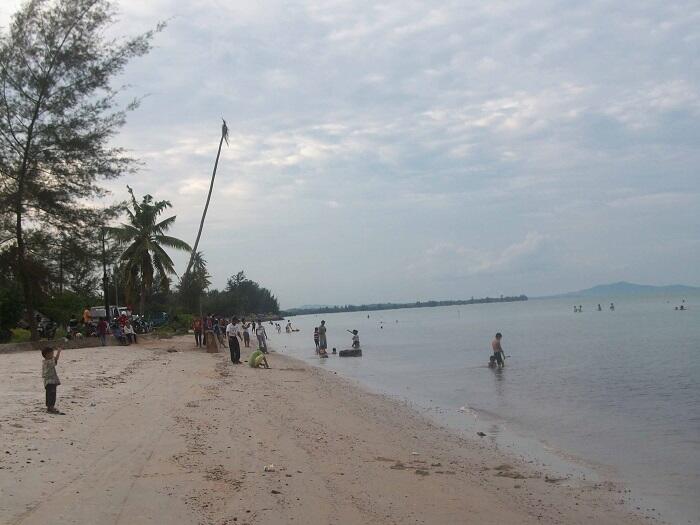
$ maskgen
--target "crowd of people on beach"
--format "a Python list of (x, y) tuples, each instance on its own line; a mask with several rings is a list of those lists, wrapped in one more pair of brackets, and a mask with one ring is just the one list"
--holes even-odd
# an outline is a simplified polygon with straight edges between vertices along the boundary
[[(268, 351), (266, 327), (261, 319), (248, 321), (244, 318), (233, 317), (229, 318), (219, 317), (209, 314), (202, 318), (194, 317), (191, 327), (197, 349), (209, 345), (219, 348), (229, 348), (232, 365), (241, 364), (241, 342), (244, 348), (251, 348), (251, 331), (256, 337), (258, 346), (250, 355), (248, 359), (249, 366), (255, 368), (270, 368), (267, 358)], [(55, 351), (49, 347), (42, 349), (43, 362), (42, 375), (46, 392), (46, 400), (47, 412), (55, 414), (62, 413), (55, 408), (57, 387), (61, 384), (56, 369), (61, 350)], [(114, 319), (111, 328), (102, 316), (96, 324), (96, 331), (104, 347), (106, 344), (106, 335), (110, 331), (121, 344), (136, 343), (137, 339), (129, 318), (123, 314)], [(326, 321), (322, 320), (319, 326), (314, 328), (313, 339), (317, 355), (321, 358), (328, 358), (328, 346)], [(491, 345), (492, 352), (488, 367), (501, 368), (505, 367), (505, 356), (501, 343), (502, 335), (499, 331), (495, 336)], [(360, 350), (359, 330), (348, 330), (352, 337), (352, 350)], [(88, 308), (83, 314), (83, 324), (87, 324), (91, 321)], [(288, 321), (285, 329), (287, 333), (299, 332)], [(278, 323), (268, 322), (280, 333), (282, 328)], [(337, 351), (333, 347), (333, 355)]]
[[(118, 311), (109, 320), (104, 316), (93, 316), (92, 309), (86, 306), (81, 316), (71, 315), (66, 327), (66, 340), (79, 339), (90, 337), (95, 337), (99, 338), (101, 345), (106, 347), (108, 335), (113, 335), (119, 344), (126, 346), (137, 343), (137, 334), (145, 331), (141, 326), (139, 319), (134, 318), (129, 309)], [(38, 315), (37, 322), (41, 335), (50, 338), (48, 332), (49, 328), (45, 320)]]
[[(218, 348), (229, 348), (232, 364), (241, 364), (241, 342), (245, 348), (250, 348), (251, 338), (251, 332), (255, 334), (258, 345), (257, 350), (252, 353), (260, 352), (253, 361), (249, 361), (250, 366), (269, 368), (267, 361), (264, 357), (268, 352), (267, 342), (268, 336), (262, 320), (256, 320), (248, 321), (244, 318), (233, 317), (229, 319), (208, 314), (204, 318), (194, 317), (191, 328), (194, 333), (195, 343), (197, 347), (207, 346), (209, 336), (210, 342)], [(268, 323), (273, 326), (272, 321)]]

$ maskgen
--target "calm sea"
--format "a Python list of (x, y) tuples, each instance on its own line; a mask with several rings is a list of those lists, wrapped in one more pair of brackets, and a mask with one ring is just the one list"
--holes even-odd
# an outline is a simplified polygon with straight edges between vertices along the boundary
[[(300, 333), (273, 335), (272, 344), (280, 351), (333, 370), (374, 390), (405, 400), (446, 424), (473, 437), (476, 430), (486, 432), (496, 445), (534, 456), (553, 469), (570, 469), (572, 475), (595, 477), (596, 472), (606, 479), (620, 481), (632, 490), (632, 505), (654, 510), (670, 523), (700, 523), (700, 307), (700, 296), (686, 296), (686, 311), (674, 311), (682, 297), (605, 298), (602, 312), (597, 311), (598, 299), (532, 300), (525, 302), (291, 317), (292, 324)], [(364, 357), (319, 359), (314, 355), (313, 330), (323, 317), (328, 325), (328, 348), (349, 348), (351, 336), (346, 329), (359, 329)], [(504, 334), (502, 342), (507, 358), (506, 368), (500, 371), (486, 368), (492, 337), (498, 330)], [(573, 303), (583, 305), (583, 313), (573, 313)], [(615, 312), (607, 309), (610, 300), (615, 302)]]

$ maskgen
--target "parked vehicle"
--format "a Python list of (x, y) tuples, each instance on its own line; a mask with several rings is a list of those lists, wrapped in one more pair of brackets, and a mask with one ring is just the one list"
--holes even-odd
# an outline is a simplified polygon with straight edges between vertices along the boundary
[(37, 330), (40, 338), (53, 339), (55, 336), (58, 324), (46, 317), (43, 317), (37, 324)]
[(134, 331), (138, 334), (142, 334), (150, 332), (152, 329), (152, 325), (140, 316), (134, 315), (132, 318), (132, 324)]
[(93, 322), (97, 322), (100, 318), (104, 317), (110, 319), (110, 320), (123, 314), (127, 315), (127, 317), (131, 317), (131, 311), (127, 307), (123, 306), (118, 306), (112, 305), (109, 307), (110, 313), (109, 317), (105, 316), (105, 309), (104, 305), (100, 306), (94, 306), (90, 308), (90, 311)]

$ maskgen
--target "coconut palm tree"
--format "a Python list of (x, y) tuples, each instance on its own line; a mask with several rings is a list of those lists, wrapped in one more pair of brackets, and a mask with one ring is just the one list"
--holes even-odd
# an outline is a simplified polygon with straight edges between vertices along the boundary
[(207, 269), (207, 263), (203, 256), (202, 251), (194, 253), (192, 266), (188, 274), (183, 275), (178, 286), (178, 292), (180, 295), (180, 300), (183, 305), (191, 311), (197, 310), (200, 305), (201, 294), (211, 285), (210, 276)]
[(191, 248), (186, 242), (165, 234), (175, 222), (176, 216), (172, 216), (160, 221), (159, 216), (168, 208), (172, 206), (169, 201), (155, 201), (151, 195), (145, 195), (140, 203), (136, 200), (132, 188), (127, 186), (131, 199), (131, 209), (127, 206), (128, 223), (117, 227), (112, 227), (105, 229), (119, 245), (125, 248), (120, 257), (120, 261), (126, 268), (129, 283), (138, 285), (140, 294), (140, 314), (144, 314), (146, 297), (152, 290), (155, 277), (162, 281), (167, 281), (169, 275), (176, 274), (173, 262), (163, 247), (191, 252)]
[(225, 120), (222, 119), (221, 137), (211, 178), (210, 185), (197, 236), (195, 242), (194, 247), (191, 251), (191, 256), (184, 274), (184, 277), (188, 275), (195, 261), (195, 255), (200, 254), (197, 250), (202, 232), (212, 193), (222, 147), (224, 140), (228, 146), (229, 141), (228, 128)]

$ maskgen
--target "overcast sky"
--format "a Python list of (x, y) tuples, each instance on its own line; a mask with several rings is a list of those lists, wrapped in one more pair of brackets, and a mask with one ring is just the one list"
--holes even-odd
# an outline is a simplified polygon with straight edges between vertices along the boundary
[[(700, 2), (688, 1), (422, 1), (227, 1), (123, 0), (119, 31), (128, 35), (170, 20), (149, 55), (132, 63), (120, 81), (131, 85), (129, 94), (147, 96), (118, 139), (146, 163), (141, 173), (113, 183), (113, 199), (125, 199), (127, 182), (138, 193), (172, 201), (178, 220), (173, 233), (193, 243), (206, 194), (223, 116), (230, 124), (231, 144), (223, 153), (201, 246), (217, 287), (239, 269), (277, 294), (282, 306), (458, 298), (502, 294), (546, 295), (619, 280), (658, 284), (700, 284)], [(4, 26), (17, 1), (0, 7)], [(177, 256), (178, 271), (184, 270), (185, 257)]]

